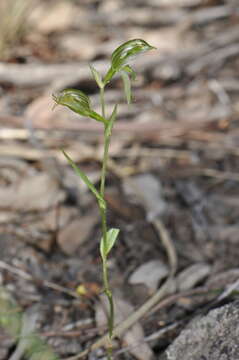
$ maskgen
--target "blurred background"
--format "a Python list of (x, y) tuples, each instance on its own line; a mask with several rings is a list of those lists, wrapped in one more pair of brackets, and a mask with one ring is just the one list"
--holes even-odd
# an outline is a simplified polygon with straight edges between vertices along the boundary
[[(155, 222), (159, 218), (172, 241), (178, 258), (175, 292), (195, 288), (199, 285), (223, 287), (239, 276), (239, 223), (239, 194), (238, 190), (239, 172), (239, 0), (58, 0), (0, 0), (0, 272), (0, 284), (10, 291), (24, 309), (39, 302), (40, 330), (60, 356), (74, 355), (92, 341), (104, 327), (98, 308), (101, 289), (101, 275), (98, 242), (100, 238), (100, 222), (96, 204), (90, 193), (69, 167), (59, 149), (63, 147), (98, 187), (100, 176), (100, 162), (103, 150), (101, 124), (82, 118), (59, 106), (53, 110), (52, 94), (69, 87), (81, 89), (90, 96), (95, 110), (100, 111), (97, 87), (92, 79), (88, 64), (92, 64), (102, 75), (107, 71), (112, 51), (128, 39), (141, 38), (157, 48), (137, 58), (132, 66), (138, 75), (133, 84), (133, 103), (128, 107), (123, 93), (121, 79), (115, 78), (107, 89), (106, 98), (109, 113), (116, 103), (120, 104), (112, 140), (106, 196), (109, 207), (109, 224), (121, 229), (120, 239), (110, 260), (111, 282), (116, 294), (130, 311), (141, 304), (156, 291), (169, 272), (167, 254), (160, 241), (162, 236)], [(130, 339), (123, 339), (128, 350), (118, 354), (119, 359), (146, 359), (163, 355), (167, 347), (179, 333), (187, 314), (203, 304), (205, 299), (188, 298), (186, 302), (176, 303), (169, 309), (146, 316), (140, 325), (140, 332), (133, 335), (134, 342), (143, 346), (133, 347)], [(49, 330), (53, 331), (74, 322), (73, 328), (81, 331), (81, 342), (75, 336), (49, 335)], [(142, 338), (150, 335), (169, 322), (176, 324), (173, 331), (166, 329), (160, 340), (142, 343)], [(12, 344), (8, 338), (1, 346), (0, 359), (6, 359)], [(84, 297), (73, 301), (71, 297), (79, 285), (83, 286)], [(67, 291), (59, 292), (47, 287), (50, 283), (62, 285)], [(31, 280), (15, 275), (18, 268), (32, 275)], [(85, 319), (85, 330), (75, 323), (76, 319)], [(39, 286), (39, 279), (48, 281), (48, 285)]]

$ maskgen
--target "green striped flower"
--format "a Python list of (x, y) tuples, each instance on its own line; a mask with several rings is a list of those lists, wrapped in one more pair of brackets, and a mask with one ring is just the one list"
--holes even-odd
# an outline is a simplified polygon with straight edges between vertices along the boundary
[(80, 115), (88, 117), (104, 123), (105, 125), (107, 122), (107, 120), (99, 114), (92, 110), (89, 97), (81, 91), (76, 89), (65, 89), (57, 95), (53, 95), (53, 98), (56, 104), (65, 106), (69, 108), (73, 111)]
[(111, 66), (105, 77), (104, 82), (104, 84), (107, 84), (117, 72), (121, 71), (125, 66), (128, 66), (129, 62), (134, 58), (140, 54), (150, 50), (155, 49), (156, 48), (150, 45), (145, 41), (141, 39), (134, 39), (126, 42), (120, 46), (112, 53), (111, 60)]

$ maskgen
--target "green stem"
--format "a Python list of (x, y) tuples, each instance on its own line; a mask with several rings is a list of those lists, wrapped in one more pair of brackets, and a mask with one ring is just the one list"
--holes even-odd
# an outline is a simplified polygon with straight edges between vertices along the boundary
[(115, 71), (111, 66), (107, 73), (105, 77), (103, 82), (104, 84), (105, 85), (110, 82), (110, 81), (115, 74), (116, 73), (116, 69)]
[(105, 118), (105, 107), (104, 92), (104, 87), (102, 88), (100, 88), (100, 98), (102, 113), (102, 117)]
[[(109, 305), (108, 323), (109, 337), (111, 339), (113, 334), (114, 320), (114, 307), (112, 293), (109, 286), (109, 280), (107, 263), (107, 259), (103, 259), (103, 277), (104, 291), (108, 299)], [(103, 156), (101, 173), (100, 190), (100, 194), (104, 199), (105, 191), (105, 182), (107, 169), (107, 165), (109, 153), (110, 135), (107, 135), (107, 126), (105, 123), (104, 140), (104, 152)], [(103, 243), (105, 249), (107, 246), (107, 219), (106, 217), (107, 205), (106, 208), (100, 208), (101, 219), (102, 227)], [(100, 99), (102, 111), (102, 115), (105, 119), (105, 107), (104, 92), (104, 88), (100, 88)], [(107, 359), (112, 360), (112, 349), (111, 344), (107, 351)]]

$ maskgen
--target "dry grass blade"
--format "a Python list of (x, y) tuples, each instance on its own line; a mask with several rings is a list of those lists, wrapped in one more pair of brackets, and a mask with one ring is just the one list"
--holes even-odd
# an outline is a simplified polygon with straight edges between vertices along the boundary
[(10, 51), (10, 47), (17, 43), (25, 33), (27, 26), (27, 18), (29, 14), (33, 7), (34, 0), (1, 0), (0, 5), (0, 59), (3, 59), (7, 57)]

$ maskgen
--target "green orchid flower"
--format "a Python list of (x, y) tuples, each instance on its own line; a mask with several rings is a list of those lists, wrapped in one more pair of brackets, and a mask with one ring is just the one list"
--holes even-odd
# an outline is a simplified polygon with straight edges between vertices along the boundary
[(73, 111), (74, 112), (80, 115), (92, 118), (105, 124), (107, 124), (108, 121), (103, 117), (99, 114), (92, 110), (89, 97), (81, 91), (76, 89), (65, 89), (57, 95), (53, 95), (53, 99), (57, 105), (62, 105), (67, 107)]
[(150, 50), (154, 49), (156, 48), (150, 45), (145, 41), (141, 39), (134, 39), (126, 42), (120, 46), (112, 53), (111, 60), (111, 66), (106, 75), (104, 80), (104, 84), (107, 84), (117, 72), (123, 71), (125, 66), (125, 72), (134, 71), (129, 67), (129, 62), (131, 62), (134, 57), (138, 56), (138, 55)]

